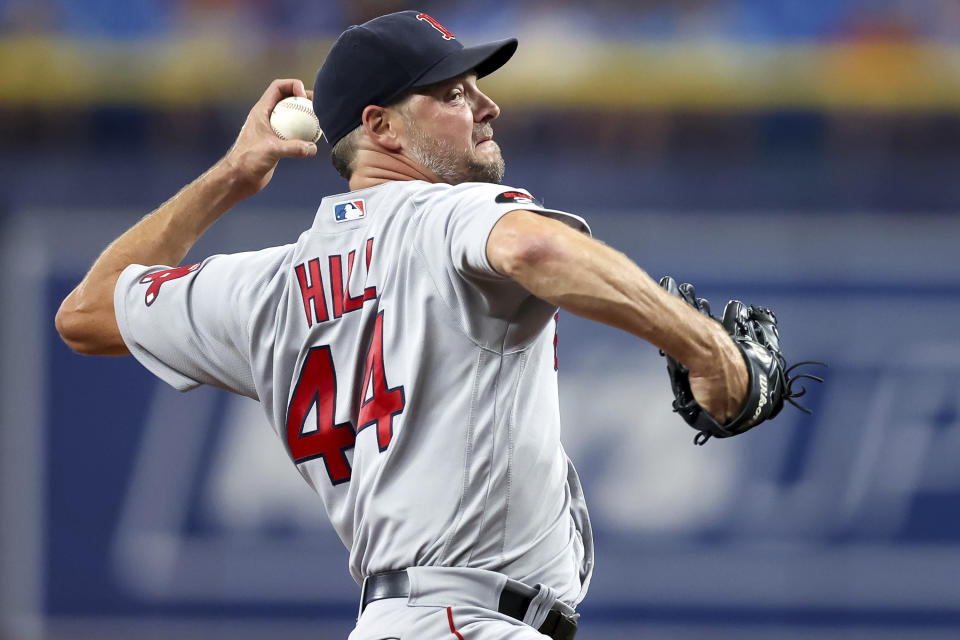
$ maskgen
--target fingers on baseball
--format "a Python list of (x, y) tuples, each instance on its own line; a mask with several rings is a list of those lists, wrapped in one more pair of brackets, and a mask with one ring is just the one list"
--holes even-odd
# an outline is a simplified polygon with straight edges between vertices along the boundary
[(260, 103), (268, 109), (267, 113), (271, 112), (276, 105), (278, 103), (285, 98), (292, 96), (307, 97), (306, 91), (302, 80), (294, 78), (276, 79), (272, 81), (260, 99)]
[(317, 147), (315, 143), (296, 140), (279, 140), (278, 144), (282, 157), (302, 158), (314, 156), (317, 152)]

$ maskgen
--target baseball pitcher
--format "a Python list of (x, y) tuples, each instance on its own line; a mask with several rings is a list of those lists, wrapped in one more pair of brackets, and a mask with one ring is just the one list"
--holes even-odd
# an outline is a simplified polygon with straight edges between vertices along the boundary
[[(207, 383), (257, 400), (303, 478), (314, 488), (349, 554), (349, 570), (362, 589), (353, 640), (388, 638), (573, 638), (577, 624), (576, 608), (588, 590), (593, 567), (592, 531), (577, 474), (561, 446), (555, 347), (557, 307), (631, 332), (665, 352), (680, 412), (703, 435), (732, 436), (775, 414), (789, 393), (772, 312), (735, 303), (718, 323), (691, 287), (665, 279), (662, 287), (622, 254), (592, 239), (586, 221), (575, 215), (545, 208), (526, 190), (501, 185), (505, 165), (492, 128), (501, 110), (477, 82), (507, 62), (518, 46), (513, 39), (466, 48), (431, 15), (405, 10), (345, 30), (323, 63), (311, 93), (297, 80), (275, 80), (253, 107), (233, 147), (212, 168), (112, 243), (59, 308), (56, 328), (71, 349), (88, 354), (132, 354), (150, 371), (181, 391)], [(268, 124), (274, 106), (289, 95), (311, 98), (337, 170), (350, 183), (348, 192), (322, 198), (310, 226), (290, 244), (178, 265), (201, 234), (233, 205), (263, 189), (281, 159), (315, 156), (315, 143), (280, 139)]]

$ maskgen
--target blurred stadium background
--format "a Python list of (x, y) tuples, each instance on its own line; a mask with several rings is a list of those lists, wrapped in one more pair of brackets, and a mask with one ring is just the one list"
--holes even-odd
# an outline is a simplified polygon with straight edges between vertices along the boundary
[[(619, 247), (656, 277), (666, 273), (691, 281), (718, 306), (733, 296), (778, 310), (788, 358), (828, 360), (828, 383), (808, 393), (813, 418), (788, 408), (774, 424), (735, 440), (694, 448), (691, 431), (671, 414), (663, 363), (646, 344), (564, 314), (559, 328), (565, 443), (582, 474), (596, 528), (597, 568), (578, 637), (590, 639), (960, 638), (960, 265), (956, 256), (960, 227), (960, 3), (955, 0), (635, 0), (419, 2), (466, 43), (518, 35), (522, 44), (513, 62), (482, 84), (504, 109), (495, 131), (508, 162), (506, 183), (528, 188), (551, 206), (587, 216), (597, 237)], [(213, 163), (228, 148), (250, 105), (272, 78), (297, 76), (309, 84), (335, 36), (345, 27), (405, 6), (393, 1), (210, 0), (0, 0), (0, 305), (4, 317), (0, 343), (0, 638), (6, 640), (114, 638), (344, 638), (352, 624), (359, 590), (347, 576), (345, 552), (254, 404), (206, 389), (179, 396), (129, 359), (90, 359), (70, 354), (52, 329), (56, 307), (106, 243)], [(283, 163), (270, 188), (221, 220), (190, 255), (195, 257), (288, 242), (308, 224), (321, 197), (345, 188), (325, 159)]]

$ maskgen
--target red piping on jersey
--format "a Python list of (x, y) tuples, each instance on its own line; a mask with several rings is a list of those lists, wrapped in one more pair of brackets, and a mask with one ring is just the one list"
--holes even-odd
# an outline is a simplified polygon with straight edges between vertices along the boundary
[(460, 640), (464, 640), (463, 636), (459, 633), (455, 627), (452, 615), (452, 607), (447, 607), (448, 620), (451, 632)]

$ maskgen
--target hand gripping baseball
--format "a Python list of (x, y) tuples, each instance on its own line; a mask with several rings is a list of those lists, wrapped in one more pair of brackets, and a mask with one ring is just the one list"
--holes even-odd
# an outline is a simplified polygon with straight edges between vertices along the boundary
[(270, 117), (275, 106), (283, 99), (292, 96), (312, 98), (312, 91), (305, 91), (302, 81), (294, 78), (273, 81), (250, 111), (234, 144), (223, 159), (235, 177), (236, 189), (245, 197), (255, 194), (268, 184), (280, 159), (288, 157), (292, 158), (313, 156), (318, 152), (315, 143), (296, 140), (284, 140), (278, 137), (271, 126)]
[[(803, 395), (806, 389), (795, 392), (792, 388), (797, 379), (805, 378), (821, 382), (821, 378), (807, 374), (798, 374), (790, 379), (790, 372), (804, 364), (827, 365), (823, 363), (801, 362), (787, 369), (780, 348), (777, 321), (772, 311), (766, 308), (744, 305), (741, 301), (731, 300), (725, 307), (722, 320), (722, 325), (741, 352), (747, 365), (749, 380), (747, 395), (738, 414), (724, 424), (720, 423), (701, 407), (694, 397), (690, 387), (689, 370), (666, 353), (668, 373), (674, 397), (673, 408), (687, 423), (699, 432), (693, 442), (702, 446), (713, 436), (723, 438), (738, 435), (777, 415), (782, 408), (785, 400), (807, 413), (811, 412), (793, 400)], [(697, 298), (694, 287), (687, 282), (678, 286), (673, 278), (666, 276), (659, 281), (661, 287), (690, 304), (711, 318), (709, 302), (702, 298)]]

